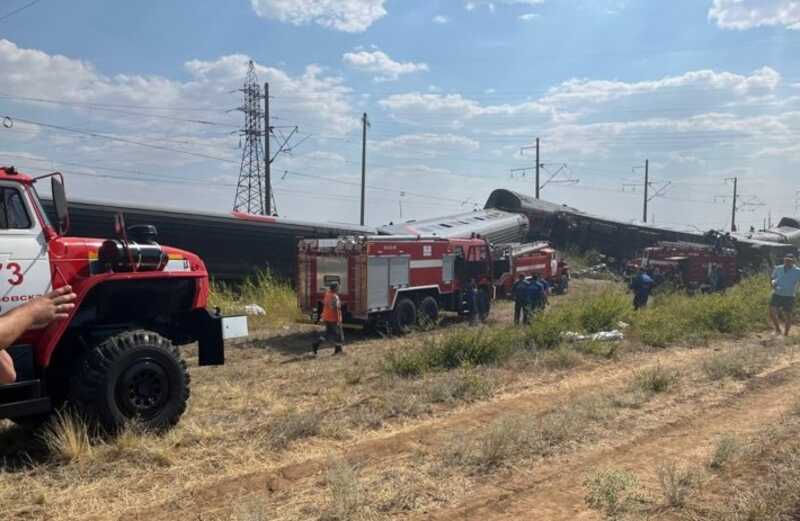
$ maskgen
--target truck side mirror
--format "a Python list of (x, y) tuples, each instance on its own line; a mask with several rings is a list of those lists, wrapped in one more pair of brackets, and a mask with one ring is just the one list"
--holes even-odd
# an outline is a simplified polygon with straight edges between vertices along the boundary
[(52, 197), (56, 215), (58, 222), (57, 224), (59, 233), (62, 235), (66, 233), (69, 227), (69, 216), (64, 185), (58, 176), (53, 176), (51, 180)]

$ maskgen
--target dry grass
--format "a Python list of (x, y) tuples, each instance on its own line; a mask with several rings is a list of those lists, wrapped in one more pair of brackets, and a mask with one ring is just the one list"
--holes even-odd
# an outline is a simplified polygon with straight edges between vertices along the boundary
[(741, 450), (741, 443), (737, 436), (731, 433), (725, 433), (716, 442), (709, 461), (709, 467), (714, 470), (720, 470), (726, 466), (730, 461), (736, 457)]
[(634, 509), (641, 500), (638, 477), (630, 472), (614, 469), (605, 469), (593, 473), (586, 478), (584, 485), (587, 490), (585, 499), (588, 506), (593, 509), (600, 511), (609, 519), (615, 520)]
[(679, 377), (678, 373), (674, 370), (664, 368), (659, 364), (654, 367), (638, 372), (632, 386), (634, 391), (638, 390), (645, 393), (662, 393), (667, 391), (678, 381)]
[[(484, 430), (480, 430), (468, 436), (460, 435), (454, 436), (444, 446), (439, 455), (443, 464), (466, 467), (473, 472), (486, 473), (500, 468), (551, 455), (560, 452), (568, 446), (582, 443), (594, 437), (602, 427), (620, 416), (627, 406), (627, 402), (619, 400), (620, 393), (593, 395), (577, 398), (558, 408), (541, 415), (530, 416), (520, 415), (504, 416), (493, 422)], [(645, 402), (651, 395), (641, 394), (638, 399)]]
[(657, 475), (663, 496), (665, 505), (671, 508), (680, 508), (684, 506), (688, 497), (697, 481), (696, 473), (688, 468), (680, 466), (674, 462), (661, 465), (657, 470)]
[(703, 369), (710, 380), (720, 380), (727, 378), (742, 380), (750, 378), (766, 367), (774, 356), (773, 351), (766, 349), (755, 349), (750, 345), (743, 348), (737, 348), (717, 354), (704, 362)]
[(285, 449), (291, 443), (298, 440), (315, 436), (320, 433), (322, 418), (319, 412), (314, 410), (299, 411), (291, 410), (287, 410), (274, 416), (267, 427), (267, 431), (265, 435), (267, 445), (273, 449)]
[[(566, 347), (543, 351), (519, 350), (502, 363), (460, 364), (453, 370), (430, 370), (413, 379), (387, 375), (383, 367), (389, 353), (407, 351), (451, 332), (452, 328), (387, 339), (350, 335), (346, 357), (307, 357), (311, 329), (295, 325), (287, 334), (272, 336), (228, 350), (228, 365), (214, 368), (197, 368), (193, 350), (187, 350), (193, 384), (191, 407), (177, 428), (164, 435), (152, 435), (130, 426), (114, 440), (89, 440), (88, 447), (41, 457), (32, 451), (30, 464), (19, 458), (13, 465), (0, 465), (0, 519), (65, 519), (114, 518), (152, 506), (151, 518), (173, 519), (189, 512), (207, 519), (302, 520), (353, 513), (350, 519), (381, 519), (417, 515), (464, 497), (481, 477), (480, 469), (513, 471), (522, 462), (545, 458), (607, 437), (611, 440), (652, 407), (641, 407), (650, 400), (670, 401), (672, 392), (690, 393), (690, 385), (671, 386), (662, 394), (639, 391), (628, 379), (586, 392), (544, 414), (505, 413), (508, 423), (494, 422), (503, 413), (476, 426), (460, 429), (463, 448), (460, 465), (446, 464), (446, 480), (436, 473), (450, 453), (441, 449), (450, 439), (435, 444), (421, 456), (406, 448), (400, 455), (388, 450), (367, 465), (348, 459), (350, 470), (328, 470), (265, 495), (263, 480), (258, 480), (252, 497), (225, 496), (212, 506), (195, 504), (236, 477), (273, 472), (288, 465), (302, 466), (306, 460), (329, 461), (356, 446), (427, 425), (430, 433), (453, 434), (446, 426), (450, 415), (472, 410), (478, 402), (495, 399), (500, 403), (518, 394), (549, 393), (562, 381), (583, 383), (594, 378), (595, 371), (611, 374), (618, 363), (630, 368), (654, 358), (654, 353), (620, 351), (614, 359), (577, 352)], [(502, 303), (495, 309), (497, 323), (507, 322), (510, 311)], [(358, 482), (356, 499), (347, 499), (342, 484)], [(81, 439), (79, 428), (69, 447)], [(10, 455), (0, 447), (0, 458)], [(674, 364), (666, 358), (665, 370)]]
[(72, 463), (90, 460), (95, 452), (86, 422), (80, 417), (67, 413), (58, 413), (44, 429), (41, 434), (42, 440), (53, 458), (59, 462)]

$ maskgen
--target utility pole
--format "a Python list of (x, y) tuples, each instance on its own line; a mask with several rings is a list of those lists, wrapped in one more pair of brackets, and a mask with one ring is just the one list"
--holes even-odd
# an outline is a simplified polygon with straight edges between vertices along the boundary
[[(254, 64), (252, 60), (248, 63), (248, 70), (242, 90), (242, 106), (238, 108), (245, 114), (245, 125), (238, 133), (246, 139), (242, 148), (242, 156), (234, 203), (233, 210), (262, 215), (269, 214), (268, 210), (270, 201), (268, 196), (265, 202), (264, 185), (269, 186), (269, 181), (264, 179), (265, 172), (262, 168), (262, 156), (263, 150), (259, 141), (264, 134), (261, 128), (262, 118), (260, 102), (261, 98), (260, 86), (256, 79)], [(269, 164), (268, 156), (263, 163)]]
[(537, 200), (540, 199), (540, 164), (541, 166), (540, 157), (540, 139), (538, 136), (536, 139), (536, 156), (535, 179), (535, 197)]
[(265, 153), (264, 157), (265, 165), (265, 215), (272, 215), (271, 169), (271, 160), (270, 143), (271, 139), (269, 89), (269, 83), (265, 81), (264, 86), (264, 145)]
[(738, 183), (738, 177), (734, 177), (732, 178), (726, 178), (726, 181), (733, 181), (733, 200), (732, 205), (731, 228), (731, 232), (736, 232), (736, 222), (737, 202), (738, 193), (737, 195)]
[(362, 152), (361, 175), (361, 198), (360, 219), (360, 223), (363, 227), (365, 223), (365, 195), (366, 173), (366, 150), (367, 128), (370, 125), (368, 120), (367, 113), (363, 113), (362, 122)]
[[(524, 146), (520, 148), (520, 155), (524, 155), (525, 151), (535, 147), (536, 162), (534, 169), (535, 170), (534, 187), (534, 194), (537, 201), (540, 197), (540, 192), (541, 188), (540, 183), (540, 169), (541, 165), (540, 156), (540, 138), (536, 137), (535, 145), (531, 146)], [(525, 172), (531, 170), (530, 168), (519, 168), (511, 170), (512, 176), (517, 172)]]
[[(649, 159), (645, 159), (644, 166), (635, 166), (631, 168), (633, 173), (640, 169), (644, 169), (643, 196), (643, 200), (642, 223), (648, 223), (648, 208), (649, 202), (662, 195), (668, 190), (671, 185), (671, 181), (655, 182), (651, 182), (649, 178)], [(622, 185), (623, 191), (627, 188), (631, 188), (635, 192), (636, 188), (641, 185), (635, 183), (627, 183)], [(651, 195), (650, 187), (655, 187)], [(656, 220), (653, 216), (652, 221)]]
[(644, 192), (643, 215), (643, 222), (647, 223), (648, 198), (649, 186), (649, 159), (645, 159), (645, 166)]

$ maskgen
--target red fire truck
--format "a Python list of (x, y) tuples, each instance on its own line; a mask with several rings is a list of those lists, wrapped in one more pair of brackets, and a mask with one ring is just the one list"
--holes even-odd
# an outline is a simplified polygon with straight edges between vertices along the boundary
[(387, 325), (394, 333), (405, 334), (420, 320), (435, 320), (441, 311), (449, 311), (465, 314), (465, 289), (473, 279), (478, 291), (476, 300), (478, 312), (483, 318), (488, 314), (493, 294), (492, 256), (488, 241), (480, 238), (460, 239), (430, 238), (406, 236), (373, 236), (332, 239), (300, 240), (298, 247), (298, 298), (301, 309), (313, 317), (318, 316), (324, 293), (332, 282), (338, 282), (344, 322), (372, 326)]
[(512, 293), (512, 287), (520, 274), (527, 276), (537, 273), (551, 285), (553, 291), (558, 294), (562, 294), (567, 291), (569, 283), (569, 269), (567, 263), (560, 257), (555, 249), (547, 242), (502, 245), (494, 247), (494, 273), (499, 275), (496, 279), (495, 284), (498, 296), (510, 297)]
[(737, 263), (737, 253), (735, 249), (726, 247), (717, 247), (705, 244), (684, 242), (660, 242), (655, 246), (645, 248), (640, 258), (634, 259), (627, 265), (631, 271), (641, 266), (666, 280), (670, 280), (690, 290), (717, 291), (739, 282), (740, 274)]
[[(68, 236), (69, 218), (62, 176), (59, 172), (33, 179), (9, 167), (0, 167), (0, 312), (5, 313), (53, 289), (69, 284), (77, 295), (76, 306), (67, 319), (27, 331), (8, 351), (16, 369), (15, 382), (0, 386), (0, 416), (24, 424), (36, 424), (68, 403), (83, 417), (112, 432), (134, 419), (146, 428), (160, 430), (176, 424), (186, 408), (190, 390), (186, 364), (177, 346), (198, 342), (198, 365), (224, 364), (224, 339), (246, 335), (246, 317), (223, 317), (206, 309), (210, 283), (205, 265), (196, 254), (156, 243), (157, 232), (154, 226), (133, 226), (126, 230), (120, 215), (116, 223), (117, 237), (96, 238)], [(48, 178), (51, 182), (56, 218), (52, 223), (45, 214), (35, 186)]]

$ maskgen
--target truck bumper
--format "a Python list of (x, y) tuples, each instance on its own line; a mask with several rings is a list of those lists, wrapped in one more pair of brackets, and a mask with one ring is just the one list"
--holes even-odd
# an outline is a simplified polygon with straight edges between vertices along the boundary
[(225, 360), (224, 351), (224, 340), (248, 336), (247, 316), (238, 316), (224, 317), (217, 313), (213, 313), (206, 310), (195, 312), (192, 318), (193, 326), (199, 346), (198, 361), (200, 366), (223, 365)]

